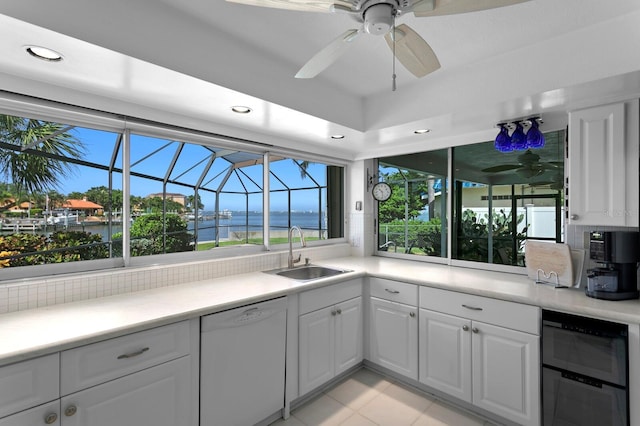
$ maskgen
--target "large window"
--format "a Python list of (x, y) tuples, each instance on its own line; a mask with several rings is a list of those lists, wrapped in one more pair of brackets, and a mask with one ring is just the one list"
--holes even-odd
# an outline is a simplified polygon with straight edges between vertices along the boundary
[(447, 218), (447, 149), (379, 159), (379, 177), (392, 187), (392, 196), (387, 200), (378, 204), (378, 250), (382, 251), (415, 255), (439, 257), (447, 257)]
[[(286, 241), (286, 230), (293, 225), (301, 226), (310, 241), (344, 237), (343, 228), (330, 225), (343, 223), (343, 167), (267, 153), (258, 144), (255, 151), (247, 150), (249, 143), (229, 141), (217, 146), (221, 138), (143, 123), (137, 131), (131, 121), (118, 128), (113, 117), (106, 126), (85, 126), (0, 114), (0, 280), (12, 278), (122, 265), (127, 258), (209, 250), (235, 245), (240, 251), (264, 247), (265, 221), (269, 224), (270, 244)], [(66, 264), (87, 260), (97, 261), (80, 268), (60, 268)], [(265, 157), (269, 166), (269, 194), (264, 191)], [(266, 196), (269, 200), (270, 211), (264, 211)], [(26, 272), (26, 266), (39, 266)]]
[[(562, 222), (564, 165), (564, 131), (545, 133), (546, 144), (543, 148), (502, 153), (495, 150), (493, 141), (455, 147), (448, 150), (441, 150), (379, 159), (379, 176), (394, 188), (392, 199), (378, 204), (379, 237), (378, 252), (397, 252), (404, 254), (447, 257), (447, 241), (451, 246), (451, 259), (516, 266), (524, 266), (524, 244), (527, 239), (548, 240), (560, 242), (564, 239)], [(447, 161), (451, 162), (451, 187), (452, 193), (451, 212), (447, 214), (446, 201)], [(446, 219), (450, 215), (452, 226), (448, 236), (446, 232)]]
[[(342, 193), (343, 177), (341, 168), (336, 172), (336, 168), (319, 163), (290, 158), (276, 157), (272, 156), (270, 174), (270, 243), (275, 244), (287, 242), (287, 230), (293, 226), (297, 226), (302, 230), (307, 241), (322, 240), (332, 237), (339, 237), (343, 236), (341, 227), (336, 233), (335, 222), (341, 223), (342, 213)], [(327, 196), (333, 192), (333, 198)]]

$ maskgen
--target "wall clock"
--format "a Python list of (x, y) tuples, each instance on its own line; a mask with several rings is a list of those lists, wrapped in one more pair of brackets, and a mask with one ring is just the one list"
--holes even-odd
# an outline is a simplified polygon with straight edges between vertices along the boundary
[(392, 190), (389, 184), (385, 182), (378, 182), (373, 186), (372, 190), (372, 194), (375, 200), (380, 201), (385, 201), (390, 198), (392, 194)]

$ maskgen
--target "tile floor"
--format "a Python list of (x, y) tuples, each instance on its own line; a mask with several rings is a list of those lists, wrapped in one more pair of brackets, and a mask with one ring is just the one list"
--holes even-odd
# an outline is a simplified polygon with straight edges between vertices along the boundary
[(289, 419), (275, 421), (269, 426), (328, 426), (332, 425), (355, 426), (488, 426), (493, 424), (466, 412), (446, 404), (418, 391), (409, 388), (370, 370), (362, 368), (339, 383), (293, 411)]

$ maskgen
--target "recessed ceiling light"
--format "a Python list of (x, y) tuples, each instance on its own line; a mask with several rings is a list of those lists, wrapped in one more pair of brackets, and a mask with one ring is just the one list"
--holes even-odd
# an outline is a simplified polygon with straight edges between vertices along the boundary
[(231, 108), (233, 112), (241, 114), (246, 114), (251, 112), (253, 110), (249, 107), (245, 106), (234, 106)]
[(415, 134), (423, 134), (428, 133), (432, 130), (428, 129), (419, 129), (414, 131)]
[(338, 140), (340, 139), (344, 139), (345, 137), (344, 135), (336, 134), (335, 135), (331, 135), (331, 138), (334, 139)]
[(26, 51), (32, 56), (42, 60), (53, 62), (57, 62), (62, 60), (63, 56), (59, 53), (53, 50), (44, 47), (36, 46), (26, 46)]

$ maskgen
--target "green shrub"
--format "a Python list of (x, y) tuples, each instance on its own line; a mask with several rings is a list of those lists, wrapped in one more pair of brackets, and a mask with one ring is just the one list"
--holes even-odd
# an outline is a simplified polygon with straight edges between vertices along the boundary
[[(138, 256), (167, 253), (190, 251), (195, 250), (192, 244), (192, 236), (187, 230), (187, 222), (183, 220), (180, 216), (172, 214), (166, 214), (164, 222), (162, 213), (151, 213), (136, 218), (131, 227), (131, 256)], [(113, 240), (122, 239), (122, 233), (113, 234)], [(166, 225), (166, 237), (163, 239), (164, 229)]]
[[(19, 233), (4, 236), (0, 236), (0, 267), (46, 264), (105, 258), (109, 257), (108, 247), (104, 244), (92, 245), (103, 241), (101, 235), (80, 231), (58, 231), (49, 236)], [(29, 253), (29, 255), (12, 259), (1, 259), (5, 257)]]

